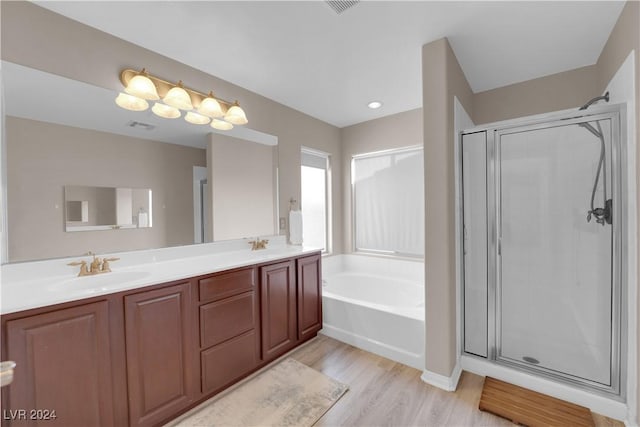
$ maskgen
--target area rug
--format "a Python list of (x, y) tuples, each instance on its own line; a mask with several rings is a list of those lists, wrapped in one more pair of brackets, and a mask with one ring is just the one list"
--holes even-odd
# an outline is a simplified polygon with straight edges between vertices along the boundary
[(333, 406), (348, 389), (347, 385), (341, 383), (313, 369), (290, 358), (283, 361), (222, 396), (199, 406), (172, 425), (177, 427), (250, 426), (312, 426), (321, 416)]

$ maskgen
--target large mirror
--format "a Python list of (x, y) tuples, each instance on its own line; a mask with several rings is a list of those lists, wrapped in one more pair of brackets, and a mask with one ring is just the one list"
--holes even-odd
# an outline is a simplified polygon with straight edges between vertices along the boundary
[[(6, 155), (3, 167), (3, 180), (6, 186), (5, 214), (7, 226), (5, 263), (82, 255), (90, 250), (101, 253), (179, 246), (228, 239), (277, 234), (278, 212), (277, 193), (277, 137), (240, 126), (226, 132), (188, 123), (181, 119), (171, 120), (157, 117), (149, 111), (133, 112), (121, 109), (115, 103), (115, 92), (19, 65), (2, 61), (5, 130), (3, 142)], [(110, 211), (97, 219), (97, 196), (111, 201)]]

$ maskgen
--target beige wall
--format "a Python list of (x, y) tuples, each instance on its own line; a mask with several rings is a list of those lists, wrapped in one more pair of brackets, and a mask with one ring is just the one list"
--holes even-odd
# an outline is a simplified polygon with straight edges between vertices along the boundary
[(277, 155), (277, 148), (217, 134), (213, 134), (210, 139), (207, 152), (210, 175), (209, 179), (213, 208), (212, 214), (213, 240), (217, 241), (245, 237), (255, 237), (273, 235), (275, 225), (275, 176), (274, 159)]
[[(640, 62), (639, 56), (640, 44), (640, 1), (636, 1), (627, 2), (598, 59), (596, 64), (597, 72), (597, 81), (600, 91), (604, 90), (609, 82), (632, 50), (636, 51), (636, 79), (640, 71), (638, 65)], [(640, 95), (640, 85), (636, 85), (636, 100)]]
[[(193, 166), (206, 166), (205, 150), (12, 117), (6, 117), (7, 162), (7, 177), (9, 261), (16, 261), (78, 255), (91, 250), (95, 252), (108, 252), (189, 244), (193, 242), (193, 199), (192, 194)], [(153, 227), (144, 229), (125, 229), (110, 231), (65, 232), (64, 207), (64, 185), (86, 185), (104, 187), (123, 187), (150, 188), (153, 192)]]
[[(340, 129), (259, 95), (174, 60), (56, 14), (27, 2), (0, 2), (1, 12), (1, 59), (117, 91), (123, 90), (118, 78), (121, 69), (145, 67), (154, 74), (173, 81), (182, 80), (188, 86), (205, 92), (212, 90), (221, 98), (239, 100), (249, 119), (248, 127), (277, 136), (279, 141), (279, 175), (280, 215), (286, 217), (291, 196), (300, 201), (300, 147), (304, 146), (330, 153), (332, 161), (332, 193), (336, 201), (341, 199)], [(332, 213), (334, 252), (342, 252), (342, 214), (339, 204), (334, 203)]]
[(353, 234), (351, 219), (352, 212), (351, 179), (351, 160), (354, 155), (384, 150), (394, 148), (423, 145), (422, 126), (422, 108), (392, 115), (346, 127), (341, 129), (342, 151), (342, 166), (343, 182), (342, 213), (344, 220), (343, 248), (345, 252), (353, 251)]
[(582, 105), (590, 99), (601, 94), (598, 90), (596, 66), (592, 65), (523, 82), (475, 94), (473, 119), (476, 125), (487, 123), (577, 107)]
[(472, 114), (473, 94), (447, 40), (441, 39), (423, 46), (422, 52), (425, 194), (425, 224), (426, 344), (426, 369), (437, 374), (449, 376), (453, 370), (456, 360), (456, 291), (455, 252), (454, 143), (454, 96), (458, 98), (467, 112)]

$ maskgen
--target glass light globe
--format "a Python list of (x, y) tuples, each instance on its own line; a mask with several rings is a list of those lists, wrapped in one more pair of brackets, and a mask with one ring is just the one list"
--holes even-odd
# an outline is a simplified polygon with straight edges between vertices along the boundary
[(223, 120), (217, 119), (213, 119), (211, 123), (211, 127), (220, 130), (231, 130), (233, 127), (233, 125)]
[(248, 123), (245, 113), (240, 106), (239, 106), (237, 102), (232, 106), (230, 107), (224, 117), (224, 120), (230, 123), (237, 125), (243, 125)]
[(138, 74), (133, 77), (128, 83), (126, 89), (125, 87), (125, 92), (136, 97), (148, 100), (159, 100), (160, 98), (158, 94), (155, 86), (151, 79), (146, 76), (142, 74)]
[(177, 86), (169, 90), (163, 99), (163, 102), (168, 105), (182, 110), (192, 110), (193, 106), (190, 97), (188, 93), (185, 89), (181, 87), (181, 82), (179, 82)]
[(180, 111), (176, 108), (160, 103), (155, 103), (152, 108), (152, 112), (160, 117), (167, 118), (171, 119), (180, 117), (181, 115)]
[(208, 124), (211, 120), (210, 118), (197, 113), (191, 112), (187, 112), (185, 116), (185, 120), (190, 123), (199, 125)]
[(199, 113), (212, 118), (218, 118), (224, 115), (221, 107), (219, 102), (214, 98), (210, 95), (210, 96), (204, 99), (203, 100), (198, 108)]
[(143, 99), (130, 95), (124, 93), (120, 93), (115, 100), (116, 104), (122, 108), (133, 111), (143, 111), (149, 108), (149, 104)]

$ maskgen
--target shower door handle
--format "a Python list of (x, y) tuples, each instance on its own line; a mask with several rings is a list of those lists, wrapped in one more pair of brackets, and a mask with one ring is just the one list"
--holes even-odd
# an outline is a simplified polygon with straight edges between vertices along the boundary
[(497, 244), (498, 257), (499, 256), (501, 256), (501, 238), (499, 238)]
[(467, 238), (468, 240), (467, 233), (467, 229), (465, 224), (463, 224), (463, 244), (462, 242), (463, 250), (463, 255), (466, 255), (467, 253)]

